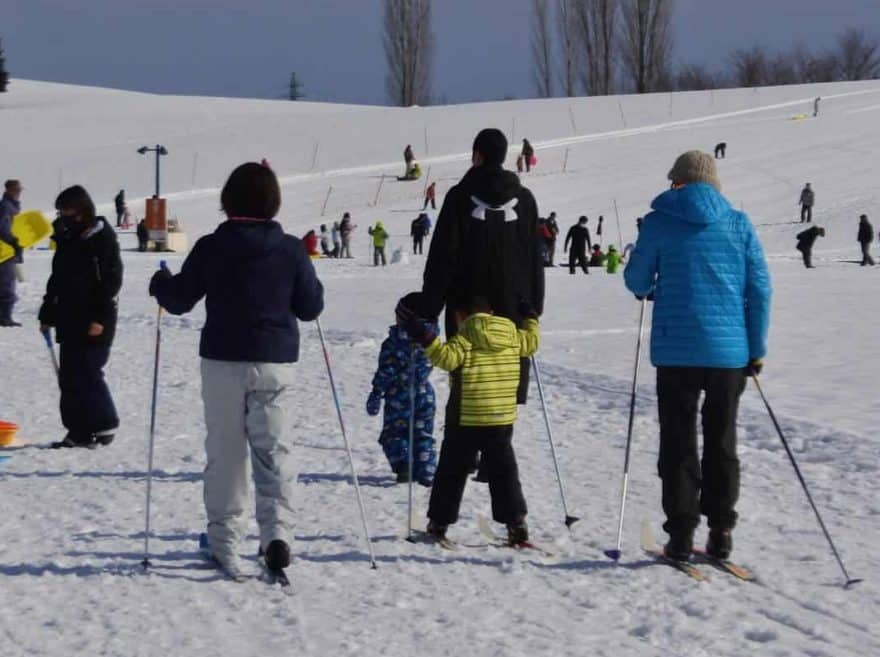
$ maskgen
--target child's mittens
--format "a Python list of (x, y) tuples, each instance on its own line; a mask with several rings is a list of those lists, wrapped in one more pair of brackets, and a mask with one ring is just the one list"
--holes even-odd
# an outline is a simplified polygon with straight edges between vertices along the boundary
[(377, 390), (373, 390), (368, 397), (366, 404), (366, 410), (369, 416), (376, 416), (380, 412), (381, 404), (381, 395)]

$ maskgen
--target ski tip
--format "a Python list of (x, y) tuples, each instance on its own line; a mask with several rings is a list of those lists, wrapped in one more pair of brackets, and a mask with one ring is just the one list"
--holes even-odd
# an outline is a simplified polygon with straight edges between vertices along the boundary
[(565, 525), (570, 529), (573, 524), (580, 520), (580, 519), (581, 518), (569, 515), (565, 517)]
[(848, 589), (851, 587), (864, 581), (864, 580), (860, 578), (858, 579), (849, 579), (844, 586), (844, 589)]
[(621, 551), (622, 550), (614, 549), (604, 551), (604, 554), (609, 558), (615, 561), (619, 561), (622, 554)]

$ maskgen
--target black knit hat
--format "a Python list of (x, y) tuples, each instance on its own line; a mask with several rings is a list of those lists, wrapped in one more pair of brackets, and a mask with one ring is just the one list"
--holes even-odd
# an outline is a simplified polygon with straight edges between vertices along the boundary
[(402, 297), (399, 301), (395, 309), (395, 314), (400, 317), (406, 318), (414, 315), (420, 317), (422, 314), (422, 302), (423, 296), (421, 292), (411, 292)]
[(488, 128), (480, 131), (476, 137), (473, 144), (473, 151), (480, 153), (483, 157), (486, 164), (493, 166), (499, 166), (503, 164), (507, 154), (508, 143), (506, 138), (500, 130), (493, 128)]

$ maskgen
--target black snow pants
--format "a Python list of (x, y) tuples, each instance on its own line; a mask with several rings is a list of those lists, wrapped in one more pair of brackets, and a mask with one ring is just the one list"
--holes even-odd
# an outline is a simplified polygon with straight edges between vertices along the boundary
[(812, 220), (812, 206), (803, 204), (801, 208), (801, 223), (810, 223)]
[(863, 266), (867, 265), (874, 266), (875, 262), (870, 253), (870, 249), (871, 245), (869, 241), (861, 243), (862, 258), (861, 265)]
[(438, 525), (448, 525), (457, 522), (461, 502), (469, 473), (473, 470), (477, 453), (480, 452), (480, 470), (487, 476), (491, 499), (493, 520), (506, 524), (518, 522), (525, 518), (527, 509), (518, 474), (518, 468), (512, 443), (513, 425), (490, 427), (465, 427), (458, 424), (459, 404), (451, 403), (447, 406), (445, 432), (431, 494), (428, 513), (428, 518)]
[(423, 254), (423, 245), (424, 237), (413, 237), (413, 254)]
[(60, 406), (62, 422), (65, 428), (74, 436), (84, 438), (94, 433), (116, 429), (120, 423), (112, 396), (104, 378), (103, 369), (109, 359), (110, 346), (99, 344), (74, 344), (62, 343), (60, 349), (60, 367), (59, 380), (61, 391)]
[[(745, 370), (695, 367), (662, 367), (657, 367), (657, 390), (660, 425), (660, 447), (658, 469), (662, 482), (662, 504), (667, 520), (663, 528), (669, 534), (691, 532), (698, 526), (701, 513), (707, 517), (709, 528), (733, 528), (737, 519), (735, 508), (739, 493), (740, 471), (737, 450), (736, 422), (739, 400), (746, 383)], [(706, 393), (701, 408), (703, 436), (703, 455), (699, 458), (697, 435), (697, 414), (701, 392)]]
[(588, 264), (588, 260), (586, 256), (583, 252), (579, 253), (573, 250), (569, 253), (569, 270), (570, 274), (575, 275), (576, 267), (580, 266), (585, 274), (589, 274)]

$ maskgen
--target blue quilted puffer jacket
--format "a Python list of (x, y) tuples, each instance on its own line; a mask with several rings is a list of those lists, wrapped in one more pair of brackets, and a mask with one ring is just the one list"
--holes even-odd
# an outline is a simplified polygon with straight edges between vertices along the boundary
[(709, 184), (699, 183), (664, 192), (652, 202), (653, 212), (645, 217), (638, 240), (625, 271), (626, 287), (638, 296), (645, 296), (653, 290), (654, 298), (651, 359), (654, 366), (677, 366), (737, 368), (765, 355), (771, 294), (769, 274), (759, 239), (748, 217), (732, 208), (728, 201)]

